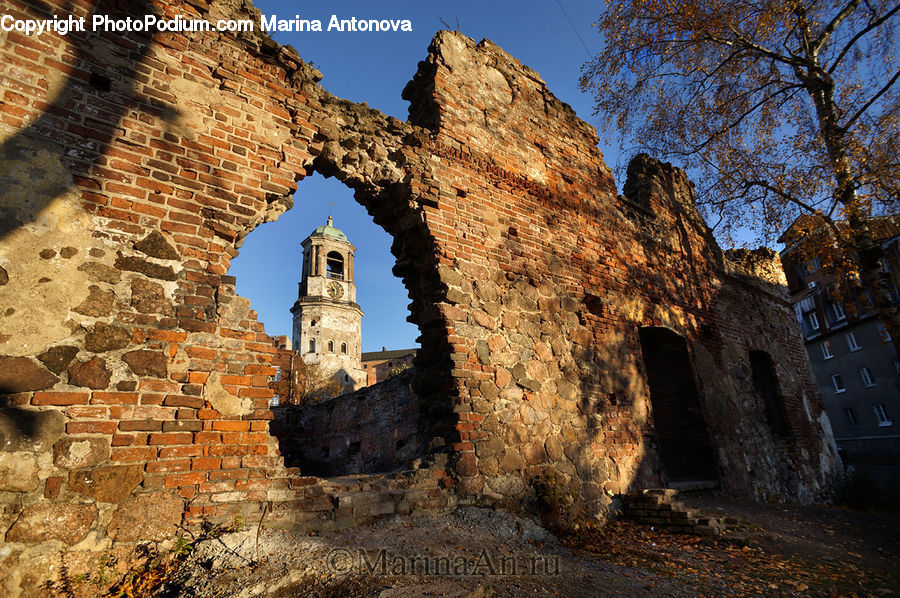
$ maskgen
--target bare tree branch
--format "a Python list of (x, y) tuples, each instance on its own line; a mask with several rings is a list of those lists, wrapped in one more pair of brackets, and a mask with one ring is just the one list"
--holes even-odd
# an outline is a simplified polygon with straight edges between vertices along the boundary
[(812, 45), (814, 51), (818, 52), (829, 40), (839, 25), (856, 10), (860, 3), (860, 0), (851, 0), (832, 20), (823, 30)]
[(884, 93), (900, 79), (900, 71), (897, 71), (892, 78), (859, 109), (843, 126), (844, 130), (849, 130), (859, 117), (865, 113)]
[(870, 23), (864, 28), (855, 34), (851, 39), (844, 47), (834, 61), (832, 65), (828, 70), (829, 74), (833, 74), (836, 69), (850, 49), (861, 39), (879, 27), (900, 10), (900, 2), (881, 17)]

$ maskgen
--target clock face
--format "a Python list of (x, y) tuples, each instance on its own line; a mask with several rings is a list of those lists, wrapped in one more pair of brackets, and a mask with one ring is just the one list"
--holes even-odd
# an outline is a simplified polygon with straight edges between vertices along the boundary
[(338, 283), (332, 280), (327, 286), (327, 291), (330, 297), (334, 299), (338, 299), (342, 297), (343, 293), (343, 287)]

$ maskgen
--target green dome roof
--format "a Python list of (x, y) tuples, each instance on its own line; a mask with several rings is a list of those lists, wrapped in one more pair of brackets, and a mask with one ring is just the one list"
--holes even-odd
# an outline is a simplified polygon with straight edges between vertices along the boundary
[(310, 237), (320, 236), (322, 237), (326, 237), (349, 243), (349, 241), (343, 231), (333, 226), (332, 216), (329, 216), (327, 224), (317, 227), (310, 235)]

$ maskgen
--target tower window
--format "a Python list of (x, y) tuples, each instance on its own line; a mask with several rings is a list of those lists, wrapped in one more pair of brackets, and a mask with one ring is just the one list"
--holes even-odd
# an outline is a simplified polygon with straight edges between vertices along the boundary
[(346, 343), (342, 343), (341, 346), (341, 353), (343, 354), (347, 354), (347, 345)]
[(317, 352), (316, 351), (316, 344), (315, 339), (310, 339), (309, 342), (308, 352), (313, 353)]
[(333, 279), (342, 280), (344, 279), (344, 259), (342, 255), (335, 251), (330, 251), (326, 257), (326, 276)]
[(328, 341), (328, 352), (333, 353), (334, 351), (334, 342), (332, 341)]

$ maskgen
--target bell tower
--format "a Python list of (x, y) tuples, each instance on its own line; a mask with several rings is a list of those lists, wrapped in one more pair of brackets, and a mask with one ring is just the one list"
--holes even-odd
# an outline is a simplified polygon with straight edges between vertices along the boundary
[(291, 310), (293, 317), (293, 346), (307, 364), (319, 366), (325, 374), (333, 374), (348, 392), (365, 385), (366, 374), (361, 365), (361, 321), (363, 313), (356, 301), (353, 264), (355, 248), (340, 229), (333, 226), (333, 220), (330, 215), (326, 224), (318, 227), (302, 242), (303, 254), (298, 298)]

